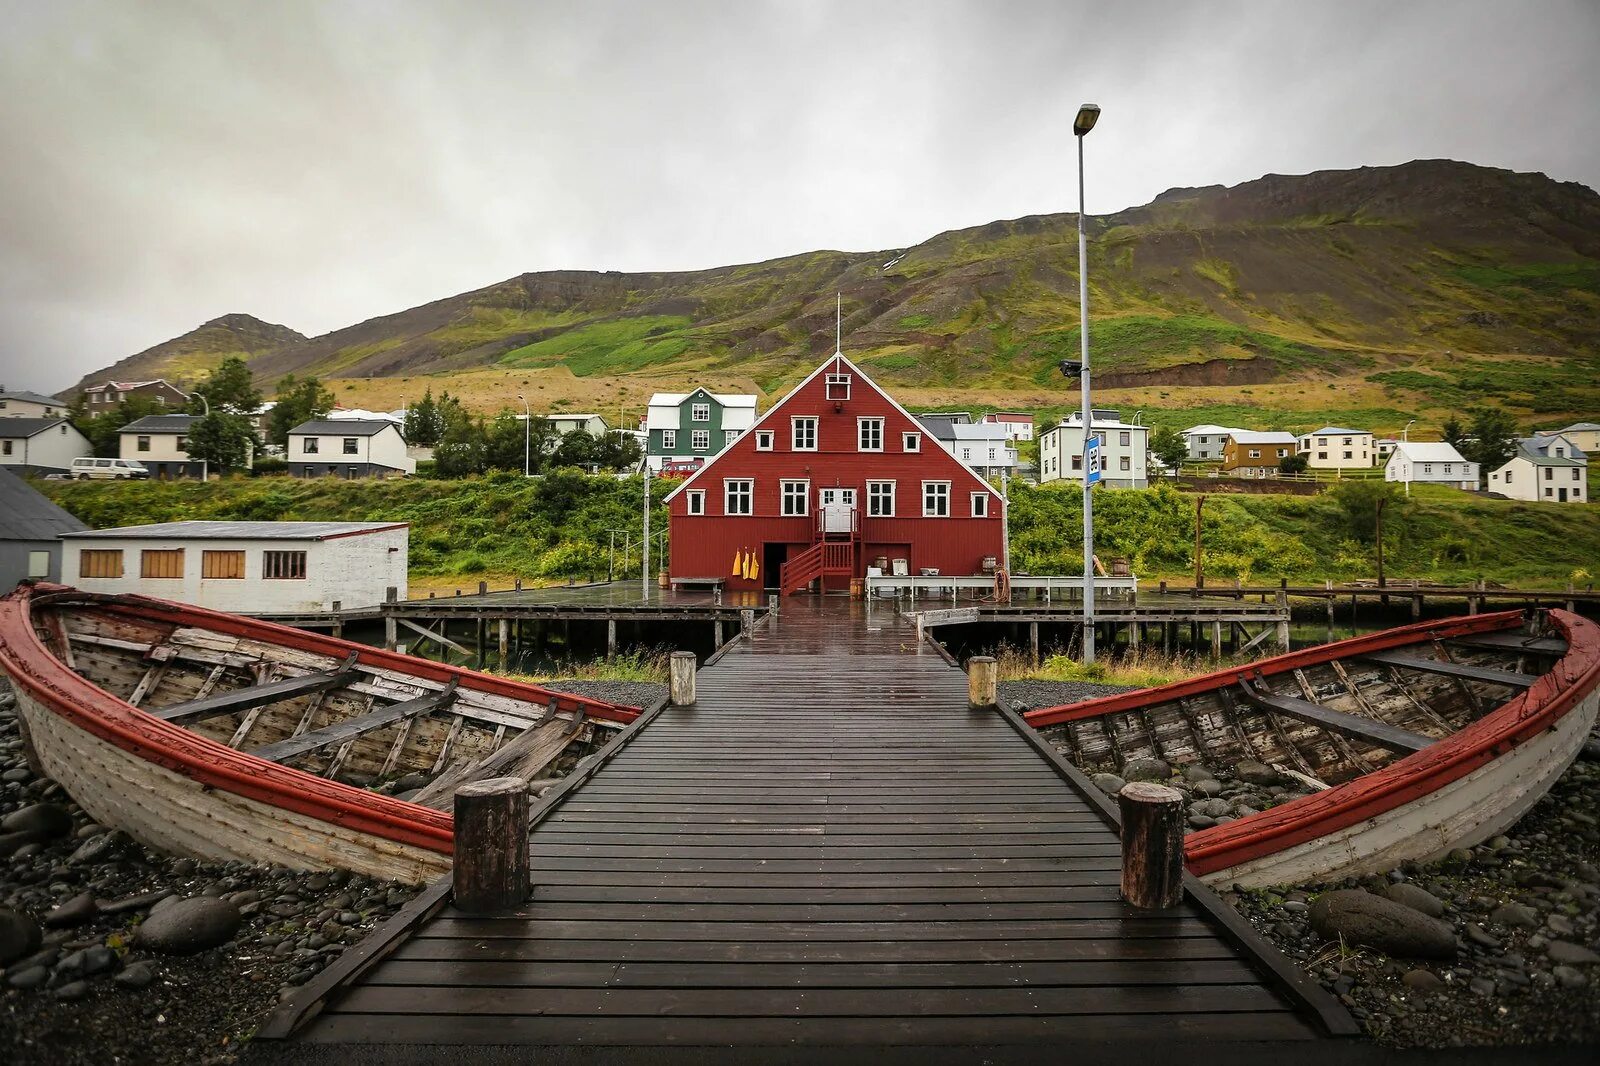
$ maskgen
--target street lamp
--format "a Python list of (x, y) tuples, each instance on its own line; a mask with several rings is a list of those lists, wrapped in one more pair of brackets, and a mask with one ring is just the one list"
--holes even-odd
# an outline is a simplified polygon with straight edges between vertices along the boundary
[(1086, 236), (1085, 231), (1084, 160), (1084, 138), (1094, 127), (1100, 115), (1099, 105), (1085, 104), (1080, 107), (1073, 125), (1073, 132), (1077, 142), (1079, 198), (1079, 209), (1077, 218), (1080, 284), (1080, 320), (1081, 362), (1077, 370), (1081, 382), (1083, 435), (1083, 565), (1084, 571), (1082, 652), (1085, 666), (1092, 665), (1095, 657), (1092, 481), (1090, 475), (1090, 446), (1092, 430)]
[(523, 394), (519, 394), (518, 398), (523, 400), (525, 408), (525, 453), (524, 474), (525, 478), (530, 477), (531, 457), (531, 411), (527, 397)]
[[(1409, 493), (1411, 477), (1411, 458), (1409, 454), (1405, 458), (1405, 467), (1406, 471), (1405, 486), (1405, 495), (1409, 499)], [(1407, 443), (1409, 426), (1417, 420), (1413, 418), (1406, 423), (1402, 431), (1402, 443)]]
[[(204, 394), (197, 391), (193, 395), (200, 400), (203, 406), (203, 419), (208, 419), (210, 415), (209, 403)], [(209, 482), (209, 463), (208, 459), (202, 459), (202, 482)]]

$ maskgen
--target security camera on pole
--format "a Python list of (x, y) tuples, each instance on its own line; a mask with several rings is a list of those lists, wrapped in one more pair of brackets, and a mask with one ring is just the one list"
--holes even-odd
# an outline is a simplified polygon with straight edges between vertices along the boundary
[(1082, 391), (1083, 463), (1083, 625), (1082, 652), (1085, 665), (1093, 664), (1095, 655), (1094, 624), (1094, 566), (1092, 486), (1101, 479), (1100, 450), (1092, 428), (1090, 372), (1086, 238), (1084, 218), (1084, 184), (1083, 141), (1099, 119), (1099, 105), (1083, 104), (1078, 111), (1073, 128), (1078, 150), (1079, 208), (1077, 220), (1079, 252), (1081, 361), (1062, 360), (1059, 368), (1067, 378), (1080, 378)]

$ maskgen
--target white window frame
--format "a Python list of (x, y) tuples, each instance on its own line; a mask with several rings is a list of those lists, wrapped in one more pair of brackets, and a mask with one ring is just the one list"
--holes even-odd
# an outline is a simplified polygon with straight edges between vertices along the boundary
[[(724, 514), (731, 516), (746, 516), (753, 515), (754, 489), (754, 478), (724, 478)], [(743, 488), (739, 495), (743, 496), (744, 509), (734, 509), (736, 485)]]
[(971, 492), (969, 505), (971, 518), (985, 518), (989, 517), (988, 506), (989, 494), (985, 492)]
[(707, 403), (695, 403), (691, 405), (691, 422), (709, 422), (711, 419), (711, 404)]
[(760, 451), (769, 452), (774, 450), (774, 431), (769, 429), (756, 430), (755, 437), (755, 450)]
[(665, 451), (672, 451), (676, 450), (676, 436), (677, 430), (673, 429), (664, 429), (662, 432), (662, 446)]
[[(784, 517), (809, 517), (810, 482), (806, 479), (780, 479), (780, 514)], [(798, 501), (798, 509), (791, 509), (791, 501)]]
[[(950, 518), (950, 493), (951, 481), (923, 480), (922, 485), (922, 517), (927, 518)], [(939, 513), (937, 509), (930, 510), (930, 500), (942, 500), (943, 508), (943, 514)], [(934, 489), (942, 489), (942, 493), (934, 493), (930, 498), (930, 491)]]
[[(819, 419), (816, 415), (791, 416), (791, 450), (798, 452), (814, 452), (818, 450), (819, 440)], [(810, 432), (810, 445), (802, 445), (800, 441), (802, 425), (808, 425)]]
[[(858, 452), (865, 452), (880, 453), (884, 451), (885, 420), (882, 416), (858, 417)], [(876, 440), (876, 445), (868, 445), (869, 430), (875, 430)]]
[[(829, 373), (825, 379), (825, 395), (828, 400), (850, 400), (851, 388), (851, 376), (847, 373)], [(836, 389), (842, 388), (842, 395), (836, 394)]]
[(724, 448), (734, 443), (740, 434), (741, 431), (729, 429), (724, 431)]
[(711, 448), (710, 429), (692, 429), (691, 434), (691, 451), (705, 451)]
[(902, 431), (902, 451), (914, 453), (920, 452), (921, 433), (914, 431)]
[(693, 516), (703, 516), (705, 512), (705, 490), (688, 490), (686, 494), (686, 514)]
[[(869, 480), (866, 485), (867, 505), (867, 516), (874, 518), (895, 518), (896, 502), (896, 481), (889, 479), (881, 480)], [(874, 506), (885, 499), (887, 503), (887, 510), (874, 510)]]

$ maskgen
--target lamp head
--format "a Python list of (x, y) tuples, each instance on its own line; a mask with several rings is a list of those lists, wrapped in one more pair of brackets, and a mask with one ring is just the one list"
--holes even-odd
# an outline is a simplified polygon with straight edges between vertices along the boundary
[(1082, 137), (1093, 129), (1100, 115), (1101, 108), (1097, 105), (1091, 104), (1082, 104), (1074, 121), (1073, 130), (1075, 136)]
[(1083, 363), (1076, 360), (1062, 360), (1059, 364), (1059, 369), (1062, 375), (1070, 380), (1074, 380), (1082, 376), (1083, 370)]

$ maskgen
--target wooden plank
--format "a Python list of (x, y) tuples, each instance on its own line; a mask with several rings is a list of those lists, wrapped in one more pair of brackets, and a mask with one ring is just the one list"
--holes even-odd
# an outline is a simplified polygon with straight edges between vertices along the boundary
[(1373, 652), (1361, 656), (1362, 659), (1411, 670), (1438, 674), (1443, 676), (1507, 686), (1520, 689), (1530, 687), (1538, 680), (1540, 675), (1527, 674), (1415, 656), (1394, 652)]
[(1430, 738), (1401, 729), (1387, 723), (1364, 718), (1295, 698), (1274, 694), (1242, 678), (1238, 687), (1249, 702), (1357, 739), (1393, 750), (1410, 753), (1420, 751), (1435, 742)]
[(252, 708), (338, 687), (356, 677), (356, 653), (351, 653), (344, 665), (334, 670), (314, 672), (261, 685), (247, 687), (161, 708), (151, 712), (160, 718), (188, 726), (211, 717), (248, 710)]
[(249, 754), (273, 762), (283, 762), (332, 745), (350, 742), (366, 734), (393, 724), (425, 715), (435, 710), (452, 705), (456, 698), (456, 688), (453, 682), (443, 693), (420, 696), (408, 701), (387, 705), (278, 742), (251, 749)]

